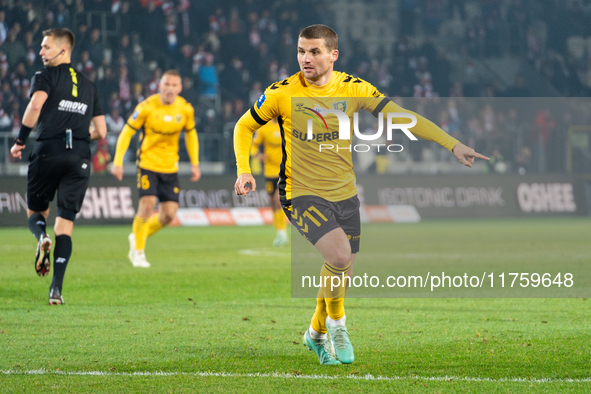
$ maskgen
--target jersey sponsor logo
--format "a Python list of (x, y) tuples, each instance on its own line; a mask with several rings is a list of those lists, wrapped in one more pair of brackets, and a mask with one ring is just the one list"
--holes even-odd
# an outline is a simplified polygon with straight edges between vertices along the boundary
[(67, 112), (76, 113), (83, 115), (87, 112), (88, 105), (83, 103), (70, 101), (71, 100), (61, 100), (58, 106), (58, 110), (61, 111)]
[(264, 102), (265, 102), (266, 98), (265, 94), (263, 93), (259, 98), (257, 101), (256, 106), (257, 104), (257, 109), (260, 109)]
[(177, 131), (173, 131), (169, 132), (157, 130), (152, 130), (152, 133), (160, 135), (169, 136), (174, 135), (178, 133)]
[[(325, 119), (320, 112), (311, 108), (307, 107), (303, 107), (304, 109), (309, 111), (310, 112), (305, 112), (303, 113), (309, 116), (318, 124), (322, 127), (320, 120), (322, 121), (326, 130), (328, 131), (328, 127), (327, 123)], [(312, 123), (310, 119), (308, 122), (308, 129), (311, 133), (312, 127)]]
[(325, 133), (316, 133), (312, 134), (312, 139), (306, 133), (300, 132), (294, 129), (292, 131), (292, 135), (294, 139), (298, 139), (302, 141), (311, 141), (322, 142), (335, 140), (339, 140), (339, 135), (338, 131), (334, 131)]
[[(408, 130), (417, 124), (417, 119), (415, 115), (410, 113), (392, 113), (388, 112), (386, 115), (386, 131), (388, 140), (393, 140), (392, 134), (393, 130), (398, 129), (404, 132), (407, 137), (411, 140), (415, 141), (418, 139)], [(315, 110), (304, 107), (320, 117), (324, 122), (324, 126), (328, 132), (328, 127), (324, 117), (331, 114), (337, 117), (339, 125), (339, 139), (344, 140), (351, 140), (351, 124), (349, 116), (344, 112), (338, 109), (329, 109), (316, 106)], [(361, 140), (376, 140), (382, 136), (384, 128), (384, 113), (380, 112), (378, 118), (378, 122), (379, 126), (377, 132), (373, 135), (361, 134), (359, 130), (359, 115), (356, 111), (353, 115), (353, 130), (355, 135)], [(313, 124), (312, 120), (308, 120), (307, 129), (308, 139), (313, 139)], [(394, 119), (404, 119), (402, 118), (410, 119), (410, 123), (406, 123), (400, 124), (394, 123)]]
[(332, 104), (333, 109), (345, 112), (347, 111), (347, 100), (343, 100)]

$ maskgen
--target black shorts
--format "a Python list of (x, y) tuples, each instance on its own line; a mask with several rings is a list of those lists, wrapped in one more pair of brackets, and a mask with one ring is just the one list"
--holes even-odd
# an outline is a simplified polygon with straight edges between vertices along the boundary
[(144, 196), (157, 196), (160, 202), (166, 202), (170, 201), (179, 202), (179, 197), (180, 185), (178, 177), (178, 173), (161, 173), (143, 169), (138, 167), (137, 172), (137, 186), (140, 198)]
[(27, 205), (30, 210), (40, 212), (47, 210), (57, 191), (58, 216), (74, 221), (76, 214), (80, 211), (89, 182), (91, 168), (89, 159), (75, 154), (55, 156), (38, 155), (29, 165), (27, 181)]
[(265, 178), (265, 187), (266, 191), (270, 196), (274, 195), (277, 189), (277, 184), (279, 180), (278, 176), (277, 178)]
[(314, 245), (325, 235), (329, 232), (339, 227), (343, 229), (349, 240), (351, 247), (351, 253), (358, 253), (359, 251), (361, 229), (359, 208), (360, 202), (357, 196), (352, 197), (346, 200), (335, 202), (331, 202), (316, 196), (304, 196), (291, 199), (291, 206), (283, 206), (284, 211), (292, 223), (298, 230), (303, 237), (308, 240)]

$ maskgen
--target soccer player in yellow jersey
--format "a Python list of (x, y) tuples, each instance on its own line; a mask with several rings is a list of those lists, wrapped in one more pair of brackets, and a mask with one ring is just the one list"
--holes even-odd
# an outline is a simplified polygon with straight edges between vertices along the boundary
[[(143, 127), (140, 138), (140, 144), (137, 155), (137, 183), (140, 199), (129, 240), (130, 245), (129, 258), (134, 267), (151, 267), (144, 254), (146, 239), (166, 225), (174, 218), (179, 206), (178, 154), (180, 134), (184, 129), (186, 146), (192, 166), (192, 181), (198, 181), (201, 177), (198, 154), (199, 149), (194, 117), (194, 108), (183, 98), (178, 96), (182, 89), (180, 74), (170, 69), (163, 74), (159, 83), (160, 93), (149, 97), (138, 105), (124, 127), (118, 139), (114, 160), (111, 172), (117, 179), (122, 180), (123, 174), (123, 158), (133, 135)], [(152, 215), (158, 199), (159, 203), (158, 215)]]
[[(277, 232), (273, 245), (278, 247), (287, 244), (288, 241), (285, 218), (279, 198), (279, 191), (277, 186), (279, 179), (279, 173), (282, 156), (282, 142), (278, 120), (274, 117), (271, 121), (257, 130), (254, 138), (251, 152), (252, 156), (256, 157), (264, 163), (265, 188), (270, 198), (272, 207), (274, 214), (274, 226)], [(262, 144), (264, 152), (259, 152)]]
[[(301, 72), (269, 87), (250, 110), (244, 114), (235, 127), (234, 140), (238, 178), (235, 185), (236, 194), (244, 195), (257, 187), (249, 167), (249, 156), (253, 132), (274, 117), (278, 117), (283, 141), (283, 153), (278, 184), (282, 206), (299, 232), (315, 246), (325, 259), (320, 275), (331, 283), (331, 276), (352, 275), (352, 265), (359, 250), (360, 232), (359, 202), (356, 193), (351, 151), (347, 149), (351, 140), (340, 139), (335, 116), (327, 117), (326, 132), (306, 136), (300, 125), (292, 125), (292, 100), (296, 106), (302, 100), (328, 102), (329, 108), (345, 112), (350, 118), (360, 109), (364, 109), (376, 116), (381, 113), (403, 113), (415, 116), (417, 121), (411, 132), (424, 139), (436, 142), (450, 150), (462, 164), (471, 167), (475, 158), (488, 159), (450, 136), (424, 117), (402, 108), (385, 97), (370, 84), (358, 78), (333, 70), (333, 66), (338, 57), (338, 38), (333, 29), (323, 25), (312, 25), (301, 31), (298, 41), (298, 60)], [(355, 355), (347, 331), (344, 305), (345, 285), (333, 290), (329, 287), (319, 289), (316, 308), (309, 328), (304, 335), (304, 344), (318, 355), (321, 364), (352, 363)], [(333, 148), (319, 152), (322, 143)], [(398, 123), (409, 123), (406, 119)]]

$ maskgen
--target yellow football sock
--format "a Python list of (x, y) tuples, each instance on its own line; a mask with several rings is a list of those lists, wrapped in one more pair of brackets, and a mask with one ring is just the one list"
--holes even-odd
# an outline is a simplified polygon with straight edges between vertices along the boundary
[(346, 285), (348, 281), (347, 273), (351, 265), (351, 264), (344, 268), (337, 268), (325, 262), (321, 270), (321, 276), (323, 280), (324, 293), (327, 313), (329, 317), (334, 320), (340, 320), (345, 314), (344, 303), (344, 299), (346, 291)]
[(312, 328), (317, 332), (323, 334), (327, 332), (326, 325), (327, 310), (325, 301), (324, 296), (323, 288), (319, 288), (317, 299), (317, 303), (316, 307), (315, 312), (312, 318), (311, 323)]
[(165, 226), (160, 222), (158, 214), (153, 214), (147, 221), (147, 229), (148, 227), (147, 233), (147, 237), (151, 236), (159, 230)]
[(286, 220), (285, 215), (282, 209), (278, 209), (274, 210), (274, 225), (277, 231), (285, 230), (286, 226)]
[(132, 227), (135, 238), (136, 250), (144, 250), (147, 236), (148, 228), (147, 224), (148, 220), (141, 218), (136, 215), (134, 219)]

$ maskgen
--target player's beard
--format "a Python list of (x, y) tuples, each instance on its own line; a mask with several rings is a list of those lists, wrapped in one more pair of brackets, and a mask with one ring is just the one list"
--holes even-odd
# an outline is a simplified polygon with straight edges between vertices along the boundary
[[(302, 68), (302, 72), (306, 78), (307, 79), (310, 81), (315, 82), (322, 78), (323, 77), (328, 73), (329, 69), (327, 67), (321, 74), (317, 72), (316, 73), (314, 76), (310, 77), (306, 77), (306, 75), (303, 71), (303, 66)], [(314, 71), (317, 71), (318, 69), (316, 67), (312, 70)]]

